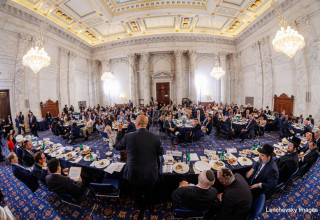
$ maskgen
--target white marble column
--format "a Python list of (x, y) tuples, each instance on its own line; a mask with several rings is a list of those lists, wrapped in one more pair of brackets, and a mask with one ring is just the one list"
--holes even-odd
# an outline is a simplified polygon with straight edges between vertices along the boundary
[(197, 99), (196, 101), (197, 94), (195, 82), (195, 74), (196, 66), (195, 64), (197, 53), (195, 50), (190, 50), (188, 54), (189, 54), (189, 89), (189, 98), (192, 102), (192, 104), (197, 104)]
[(267, 105), (271, 109), (273, 109), (273, 97), (274, 93), (273, 86), (273, 73), (271, 56), (270, 49), (270, 41), (269, 37), (264, 37), (260, 42), (261, 51), (262, 59), (263, 80), (263, 88), (262, 86), (263, 91), (262, 108), (266, 108)]
[(28, 97), (25, 97), (25, 78), (26, 68), (28, 67), (23, 66), (22, 61), (23, 57), (27, 51), (28, 47), (29, 44), (30, 46), (31, 40), (31, 36), (26, 35), (22, 35), (20, 34), (19, 38), (19, 42), (17, 55), (16, 60), (15, 69), (14, 74), (15, 72), (14, 81), (14, 97), (15, 103), (14, 101), (16, 111), (13, 115), (19, 114), (20, 110), (25, 116), (26, 119), (28, 110), (27, 106), (25, 106), (25, 101)]
[[(100, 78), (98, 76), (97, 78), (98, 82), (97, 83), (100, 87), (101, 88), (97, 91), (100, 91), (101, 97), (99, 102), (97, 103), (104, 105), (108, 104), (109, 105), (110, 103), (113, 104), (112, 102), (112, 96), (108, 94), (110, 91), (112, 95), (111, 89), (108, 88), (106, 91), (104, 87), (105, 86), (103, 81), (101, 81), (101, 76), (102, 76), (104, 72), (108, 72), (112, 71), (110, 69), (111, 61), (109, 58), (105, 58), (101, 60), (101, 74)], [(112, 86), (110, 85), (106, 85), (107, 87)], [(98, 80), (100, 79), (100, 81)], [(111, 100), (109, 100), (110, 98)]]
[(136, 87), (137, 84), (135, 70), (136, 72), (136, 55), (134, 54), (130, 54), (128, 55), (129, 65), (129, 72), (130, 90), (130, 94), (129, 99), (133, 102), (133, 106), (137, 106), (138, 104), (136, 93), (137, 88)]
[(143, 81), (144, 89), (143, 93), (144, 101), (144, 106), (148, 105), (150, 104), (151, 96), (151, 92), (150, 81), (151, 79), (149, 71), (149, 60), (150, 54), (147, 52), (143, 53), (142, 54), (142, 69)]
[(225, 72), (225, 75), (221, 77), (221, 101), (224, 105), (225, 104), (228, 102), (228, 74), (229, 72), (227, 71), (226, 54), (224, 53), (220, 53), (220, 65)]
[(69, 94), (68, 92), (69, 100), (69, 104), (74, 106), (75, 108), (76, 104), (76, 84), (75, 80), (76, 76), (75, 69), (76, 56), (75, 53), (71, 52), (69, 54), (69, 61), (68, 82)]
[(57, 82), (58, 88), (58, 98), (60, 106), (60, 113), (66, 104), (67, 105), (69, 106), (68, 93), (68, 70), (69, 60), (68, 62), (69, 51), (63, 48), (60, 48), (60, 58), (59, 69), (58, 84)]
[(176, 97), (177, 101), (176, 104), (181, 104), (182, 102), (183, 95), (183, 91), (182, 66), (182, 50), (176, 50), (174, 51), (175, 61), (175, 70), (176, 88)]
[(263, 78), (263, 73), (261, 59), (260, 42), (258, 41), (254, 43), (253, 42), (252, 47), (254, 57), (253, 58), (255, 65), (256, 69), (255, 70), (255, 91), (253, 92), (254, 96), (254, 107), (259, 108), (264, 107), (262, 106), (263, 100), (263, 83), (264, 85)]
[[(88, 105), (93, 105), (93, 67), (94, 69), (93, 65), (93, 61), (92, 61), (89, 59), (87, 59), (88, 74), (88, 78), (87, 79), (89, 84), (88, 87), (89, 100)], [(78, 109), (78, 105), (75, 106), (75, 107), (77, 106)]]

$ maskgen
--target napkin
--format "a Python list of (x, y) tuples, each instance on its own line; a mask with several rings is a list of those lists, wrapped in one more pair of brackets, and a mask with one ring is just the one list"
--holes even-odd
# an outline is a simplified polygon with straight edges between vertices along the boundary
[(173, 169), (173, 165), (169, 164), (171, 165), (165, 164), (163, 166), (162, 172), (165, 173), (172, 173)]
[(191, 153), (190, 156), (190, 161), (199, 161), (199, 158), (197, 154), (195, 153)]
[(173, 156), (169, 155), (163, 155), (164, 161), (166, 163), (170, 162), (168, 161), (173, 162), (174, 160)]
[(117, 162), (118, 166), (115, 171), (117, 172), (121, 172), (121, 171), (126, 163), (122, 162)]
[(172, 156), (181, 157), (182, 157), (182, 152), (180, 151), (172, 151)]
[(97, 161), (94, 161), (94, 162), (89, 165), (91, 166), (95, 166)]
[(117, 163), (112, 163), (105, 169), (103, 170), (106, 171), (106, 172), (111, 174), (117, 169), (118, 165)]

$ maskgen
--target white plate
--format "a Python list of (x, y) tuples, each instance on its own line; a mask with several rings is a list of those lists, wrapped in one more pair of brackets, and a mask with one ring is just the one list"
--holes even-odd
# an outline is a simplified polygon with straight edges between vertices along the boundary
[[(173, 165), (173, 169), (176, 173), (183, 174), (188, 172), (189, 170), (189, 165), (179, 162), (181, 163), (177, 163)], [(180, 169), (175, 168), (179, 165), (182, 165), (183, 167), (184, 168)]]
[[(74, 157), (77, 153), (73, 151), (71, 152), (69, 152), (65, 154), (65, 158), (68, 159), (70, 159)], [(72, 156), (71, 157), (67, 157), (68, 154), (72, 154)]]
[[(110, 160), (106, 159), (101, 159), (103, 160), (96, 161), (95, 166), (95, 167), (99, 168), (103, 168), (107, 167), (110, 163)], [(100, 165), (101, 162), (105, 163), (102, 165)]]
[[(225, 163), (222, 161), (215, 160), (211, 160), (209, 163), (210, 167), (211, 167), (216, 170), (218, 170), (224, 168), (225, 168)], [(221, 163), (221, 166), (219, 166), (215, 163), (217, 162)]]
[(206, 170), (210, 170), (211, 169), (210, 165), (206, 162), (202, 161), (197, 161), (194, 165), (195, 168), (200, 171)]
[(43, 152), (47, 154), (53, 151), (53, 148), (50, 152), (50, 148), (48, 149), (47, 149)]
[[(90, 155), (88, 154), (82, 158), (86, 161), (90, 161), (90, 157), (87, 158), (87, 155)], [(91, 153), (92, 156), (95, 161), (95, 158), (98, 156), (94, 153)]]
[[(279, 149), (275, 149), (274, 152), (277, 156), (281, 156), (285, 155), (285, 152), (284, 151)], [(280, 152), (279, 153), (279, 151), (280, 151)]]
[(60, 156), (59, 152), (53, 152), (49, 155), (52, 157), (57, 157), (59, 154)]
[(106, 156), (111, 156), (112, 154), (111, 150), (110, 152), (109, 150), (106, 154)]
[[(232, 166), (237, 165), (238, 165), (238, 163), (237, 158), (233, 157), (231, 157), (226, 161), (228, 161), (228, 163)], [(235, 159), (235, 162), (231, 164), (232, 163), (229, 163), (229, 160), (229, 159), (233, 158)]]
[(248, 158), (244, 157), (240, 157), (239, 156), (238, 161), (240, 164), (240, 165), (244, 166), (245, 165), (252, 165), (252, 161)]

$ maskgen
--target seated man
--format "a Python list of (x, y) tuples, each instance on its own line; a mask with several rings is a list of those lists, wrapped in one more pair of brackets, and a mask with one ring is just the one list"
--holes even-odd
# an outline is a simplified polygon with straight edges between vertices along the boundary
[(235, 132), (233, 126), (232, 127), (232, 122), (233, 114), (229, 114), (227, 120), (226, 118), (226, 122), (228, 129), (228, 134), (229, 138), (233, 138), (235, 136)]
[(292, 128), (292, 118), (290, 117), (289, 116), (287, 121), (286, 119), (281, 127), (280, 139), (285, 137), (286, 138), (293, 136), (294, 136), (295, 133)]
[(32, 143), (30, 141), (26, 140), (24, 143), (24, 148), (22, 156), (22, 159), (26, 166), (30, 167), (34, 165), (35, 161), (34, 162), (34, 157), (35, 151), (33, 149)]
[(306, 119), (304, 122), (304, 127), (302, 133), (301, 131), (301, 135), (303, 135), (309, 132), (312, 132), (312, 125), (310, 124), (309, 123)]
[(181, 109), (180, 110), (179, 108), (178, 113), (175, 114), (175, 119), (181, 119), (182, 115), (183, 117), (183, 112), (182, 114)]
[(186, 180), (179, 183), (179, 187), (172, 193), (172, 198), (174, 208), (184, 209), (204, 211), (210, 209), (215, 199), (217, 198), (218, 192), (213, 186), (215, 181), (215, 177), (214, 173), (210, 170), (204, 170), (199, 174), (198, 179), (198, 185), (189, 184)]
[(267, 198), (272, 195), (277, 185), (279, 178), (279, 171), (277, 165), (273, 159), (275, 155), (273, 151), (274, 150), (273, 146), (269, 145), (270, 144), (265, 144), (262, 148), (258, 148), (259, 156), (259, 163), (256, 163), (256, 165), (246, 173), (246, 177), (249, 181), (249, 183), (254, 201), (260, 194), (264, 193)]
[(76, 200), (83, 196), (85, 189), (84, 184), (83, 186), (81, 177), (76, 181), (73, 180), (66, 176), (61, 175), (61, 167), (58, 159), (54, 158), (53, 158), (48, 161), (48, 165), (47, 165), (49, 170), (52, 174), (46, 176), (46, 184), (49, 190), (56, 193), (61, 194), (68, 194), (72, 196), (72, 198), (76, 199)]
[(193, 134), (194, 134), (198, 131), (201, 130), (201, 126), (197, 118), (195, 118), (194, 121), (193, 126), (191, 130), (191, 131), (186, 132), (185, 135), (185, 143), (187, 143), (191, 141), (193, 137), (192, 138)]
[[(204, 123), (202, 127), (202, 130), (207, 134), (205, 135), (209, 135), (211, 133), (213, 126), (212, 117), (209, 115), (204, 121)], [(207, 118), (207, 122), (206, 120)]]
[(309, 142), (308, 149), (303, 149), (301, 153), (299, 154), (299, 158), (300, 160), (299, 165), (300, 167), (306, 164), (308, 164), (307, 167), (311, 167), (317, 160), (319, 156), (319, 151), (318, 153), (316, 142), (313, 140), (312, 140)]
[(252, 197), (249, 185), (243, 177), (239, 173), (233, 174), (230, 169), (225, 168), (217, 171), (217, 177), (221, 183), (225, 188), (224, 193), (223, 191), (222, 196), (217, 196), (221, 203), (217, 214), (215, 219), (221, 219), (225, 220), (229, 219), (231, 220), (235, 219), (239, 220), (243, 219), (244, 220), (249, 216), (251, 210), (252, 204)]
[(197, 121), (202, 122), (204, 120), (204, 116), (205, 115), (201, 114), (200, 110), (197, 110), (195, 114), (193, 114), (193, 118), (199, 120)]
[(132, 122), (130, 118), (127, 118), (127, 122), (128, 126), (127, 125), (127, 130), (128, 134), (130, 132), (135, 132), (136, 130), (135, 124)]
[(302, 144), (300, 148), (299, 146), (298, 153), (299, 153), (303, 151), (305, 152), (306, 151), (309, 149), (309, 144), (312, 139), (312, 134), (311, 132), (307, 132), (306, 135), (306, 144), (303, 146)]
[(174, 135), (175, 137), (176, 126), (171, 119), (171, 117), (169, 114), (166, 118), (165, 122), (164, 123), (164, 130), (165, 128), (169, 136), (173, 137)]
[(46, 184), (45, 179), (48, 174), (46, 159), (45, 155), (42, 152), (38, 151), (40, 152), (36, 152), (34, 156), (35, 163), (31, 172), (31, 173), (33, 176), (44, 184)]
[(293, 173), (297, 170), (299, 166), (299, 162), (298, 153), (297, 151), (299, 147), (301, 141), (299, 138), (293, 137), (290, 141), (287, 152), (285, 155), (276, 160), (275, 160), (279, 170), (279, 181), (278, 183), (286, 182)]
[(10, 153), (8, 157), (8, 161), (11, 162), (13, 175), (25, 184), (26, 184), (29, 189), (33, 192), (37, 190), (39, 188), (39, 184), (37, 179), (31, 174), (30, 170), (18, 164), (18, 158), (16, 154), (14, 153)]
[(88, 135), (90, 135), (93, 131), (93, 126), (94, 122), (90, 119), (92, 118), (86, 117), (86, 126), (81, 128), (83, 135), (85, 138), (85, 140), (88, 140)]
[(60, 137), (64, 136), (66, 134), (67, 130), (68, 129), (66, 129), (61, 125), (61, 121), (59, 120), (58, 119), (57, 123), (56, 127), (55, 127), (57, 135)]
[(240, 134), (241, 142), (243, 142), (245, 138), (249, 135), (252, 129), (254, 129), (256, 123), (254, 119), (253, 120), (253, 116), (251, 113), (249, 116), (249, 120), (247, 124), (245, 129), (242, 129)]

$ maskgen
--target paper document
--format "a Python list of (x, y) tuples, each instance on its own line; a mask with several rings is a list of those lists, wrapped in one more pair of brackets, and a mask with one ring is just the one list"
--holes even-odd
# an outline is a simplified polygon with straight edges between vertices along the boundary
[(195, 153), (190, 153), (190, 161), (198, 161), (199, 159), (198, 155)]
[(74, 180), (76, 181), (80, 178), (81, 170), (83, 168), (79, 167), (71, 167), (69, 171), (69, 178)]

